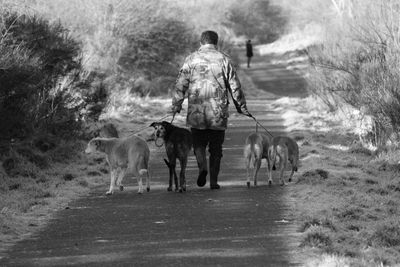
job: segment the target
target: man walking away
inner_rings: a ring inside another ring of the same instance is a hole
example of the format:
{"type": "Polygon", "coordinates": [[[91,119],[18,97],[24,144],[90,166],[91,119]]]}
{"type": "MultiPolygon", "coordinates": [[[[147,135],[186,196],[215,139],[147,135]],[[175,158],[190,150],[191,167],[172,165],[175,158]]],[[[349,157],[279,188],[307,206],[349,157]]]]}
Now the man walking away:
{"type": "Polygon", "coordinates": [[[251,116],[247,109],[245,97],[241,89],[241,85],[235,69],[229,56],[217,50],[218,38],[217,32],[211,31],[206,31],[201,34],[200,47],[197,51],[191,54],[186,58],[178,76],[173,94],[172,105],[172,113],[175,114],[180,112],[186,94],[188,98],[187,124],[191,129],[193,140],[194,152],[198,163],[199,173],[197,185],[202,188],[206,183],[206,178],[208,173],[206,153],[207,145],[210,154],[209,159],[210,189],[219,189],[218,181],[218,177],[222,155],[222,147],[224,140],[229,115],[228,113],[229,95],[231,95],[234,104],[238,112],[248,116],[251,116]]]}
{"type": "Polygon", "coordinates": [[[251,59],[253,56],[253,50],[251,40],[248,40],[246,43],[246,55],[248,60],[247,61],[247,67],[250,68],[250,63],[251,59]]]}

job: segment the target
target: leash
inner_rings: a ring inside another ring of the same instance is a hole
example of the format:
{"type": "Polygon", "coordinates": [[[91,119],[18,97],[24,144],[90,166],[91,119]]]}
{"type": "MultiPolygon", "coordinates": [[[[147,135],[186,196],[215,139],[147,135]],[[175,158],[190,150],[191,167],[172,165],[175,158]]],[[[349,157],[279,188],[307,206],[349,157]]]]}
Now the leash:
{"type": "MultiPolygon", "coordinates": [[[[127,131],[132,133],[128,136],[130,136],[134,135],[146,129],[152,127],[150,126],[145,126],[143,127],[138,130],[132,131],[127,131]]],[[[157,121],[162,121],[168,117],[172,115],[169,114],[165,116],[155,121],[159,122],[157,121]]],[[[173,120],[174,120],[175,116],[175,115],[174,113],[173,118],[172,120],[173,120]]],[[[171,124],[172,122],[171,120],[171,124]]]]}
{"type": "Polygon", "coordinates": [[[256,133],[258,130],[258,126],[259,126],[265,130],[271,137],[275,137],[270,133],[272,132],[270,132],[257,120],[254,116],[250,114],[250,116],[256,123],[256,133]]]}
{"type": "Polygon", "coordinates": [[[176,113],[173,113],[172,118],[170,123],[172,124],[175,118],[176,113]]]}

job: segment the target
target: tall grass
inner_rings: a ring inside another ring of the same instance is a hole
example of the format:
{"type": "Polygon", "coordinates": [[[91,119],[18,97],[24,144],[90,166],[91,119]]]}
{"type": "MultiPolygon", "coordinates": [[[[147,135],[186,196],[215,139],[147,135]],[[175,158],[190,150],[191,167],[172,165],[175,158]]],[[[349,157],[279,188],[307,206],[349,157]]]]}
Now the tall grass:
{"type": "Polygon", "coordinates": [[[393,134],[399,130],[400,124],[400,92],[398,86],[400,79],[399,69],[400,65],[400,25],[398,19],[400,12],[400,7],[397,1],[392,0],[386,1],[352,1],[352,5],[348,7],[349,12],[337,13],[337,18],[328,24],[323,44],[309,50],[312,66],[310,78],[311,90],[322,98],[333,108],[342,103],[350,105],[364,114],[373,117],[374,125],[370,139],[376,146],[385,145],[389,139],[397,138],[393,134]]]}

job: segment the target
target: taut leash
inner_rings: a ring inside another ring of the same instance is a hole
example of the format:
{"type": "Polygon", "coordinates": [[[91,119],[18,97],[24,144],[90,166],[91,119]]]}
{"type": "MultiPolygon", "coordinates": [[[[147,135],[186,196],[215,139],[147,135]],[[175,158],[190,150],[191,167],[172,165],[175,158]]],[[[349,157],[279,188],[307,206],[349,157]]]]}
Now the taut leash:
{"type": "Polygon", "coordinates": [[[176,113],[173,113],[172,118],[170,123],[172,124],[175,118],[176,113]]]}
{"type": "Polygon", "coordinates": [[[256,123],[256,133],[258,129],[257,126],[258,126],[262,127],[271,137],[275,137],[270,133],[272,132],[270,132],[257,120],[254,116],[250,114],[250,116],[256,123]]]}
{"type": "MultiPolygon", "coordinates": [[[[134,135],[146,129],[152,127],[150,126],[145,126],[139,129],[140,130],[132,131],[128,131],[132,133],[128,136],[130,136],[134,135]]],[[[168,117],[172,115],[169,114],[163,117],[158,120],[155,121],[159,122],[157,121],[162,121],[168,117]]],[[[171,122],[171,124],[174,119],[175,117],[175,114],[174,114],[171,122]]]]}

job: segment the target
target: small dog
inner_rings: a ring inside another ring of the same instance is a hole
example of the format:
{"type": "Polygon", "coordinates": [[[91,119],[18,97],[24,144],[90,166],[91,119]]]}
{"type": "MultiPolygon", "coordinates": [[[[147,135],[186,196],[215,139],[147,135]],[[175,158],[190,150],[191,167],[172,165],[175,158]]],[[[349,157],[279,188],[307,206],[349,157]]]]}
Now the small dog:
{"type": "MultiPolygon", "coordinates": [[[[268,149],[271,142],[270,137],[262,133],[254,132],[247,136],[245,143],[244,150],[244,157],[246,161],[247,177],[247,186],[250,187],[250,169],[251,161],[253,164],[253,172],[252,177],[254,181],[254,186],[257,186],[257,175],[260,168],[262,159],[266,159],[268,166],[267,173],[270,169],[270,161],[268,157],[268,149]]],[[[270,185],[271,183],[270,179],[269,181],[270,185]]]]}
{"type": "Polygon", "coordinates": [[[287,166],[289,160],[292,166],[290,177],[288,181],[291,182],[294,172],[298,170],[299,154],[299,149],[297,144],[294,140],[289,137],[283,136],[277,136],[272,139],[271,144],[268,150],[268,155],[270,159],[271,163],[269,171],[270,178],[269,179],[270,183],[272,180],[272,171],[271,166],[275,166],[277,158],[279,162],[280,178],[281,185],[284,185],[283,173],[287,166]]]}
{"type": "Polygon", "coordinates": [[[181,192],[186,191],[186,180],[185,175],[188,158],[189,153],[192,147],[192,136],[190,131],[186,129],[175,126],[168,122],[163,121],[161,122],[154,122],[149,126],[154,127],[155,131],[154,135],[155,135],[156,140],[161,137],[164,141],[165,147],[168,159],[169,160],[164,159],[169,169],[169,184],[168,191],[172,191],[172,180],[174,176],[175,187],[175,191],[181,192]],[[179,179],[179,186],[176,171],[176,159],[178,159],[180,163],[181,169],[179,179]]]}
{"type": "Polygon", "coordinates": [[[148,167],[150,152],[148,145],[143,139],[137,136],[132,136],[124,139],[114,138],[103,138],[97,137],[90,140],[85,151],[87,153],[91,153],[98,151],[106,154],[106,158],[110,168],[111,178],[109,190],[105,193],[110,196],[114,191],[114,185],[118,186],[121,191],[123,190],[122,180],[126,174],[132,174],[137,177],[139,188],[137,192],[141,194],[143,190],[142,180],[143,176],[147,175],[146,183],[147,187],[147,191],[150,191],[150,186],[149,167],[148,167]]]}

